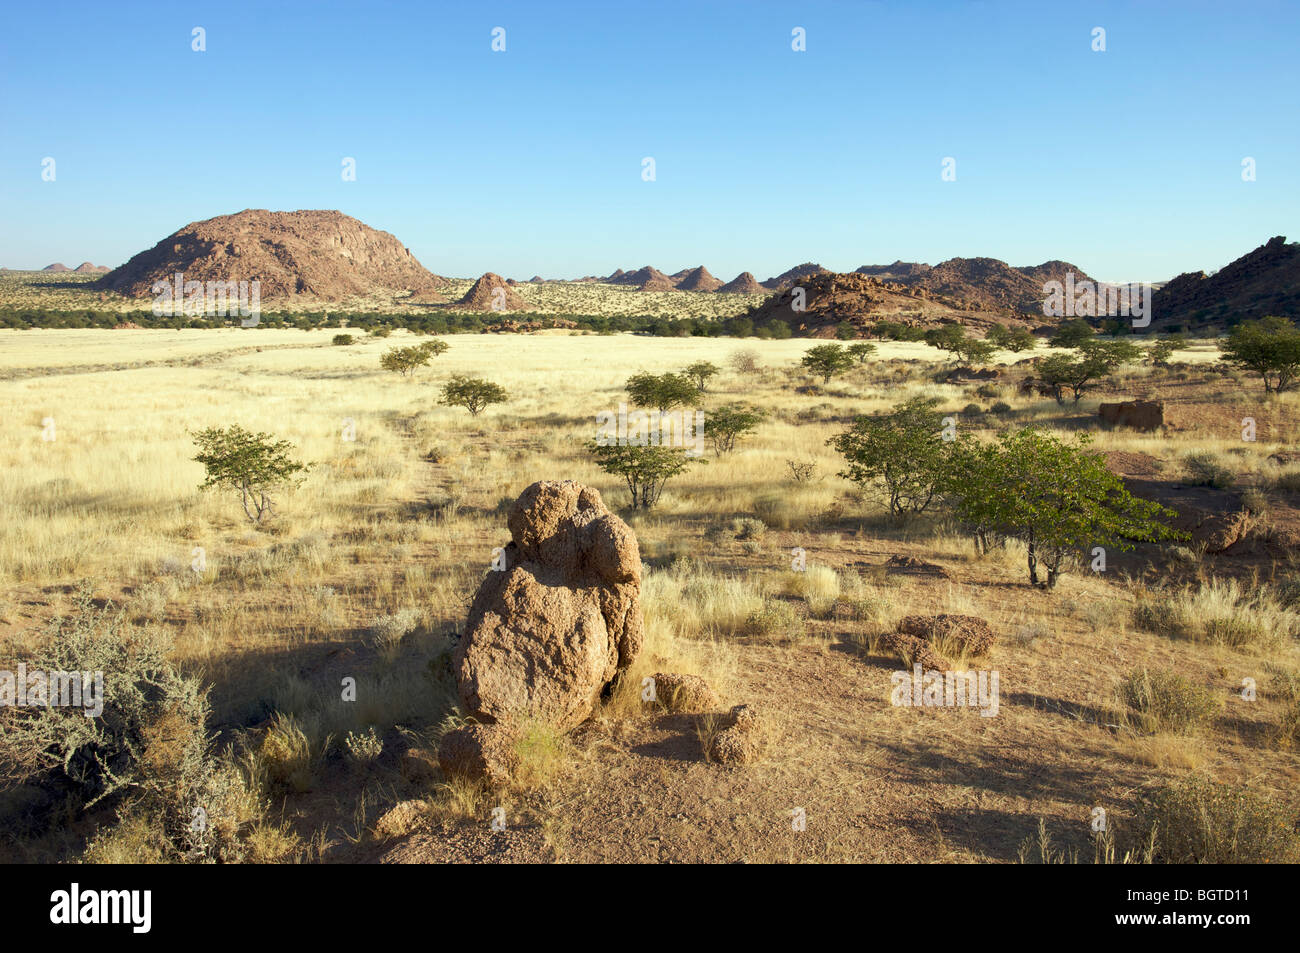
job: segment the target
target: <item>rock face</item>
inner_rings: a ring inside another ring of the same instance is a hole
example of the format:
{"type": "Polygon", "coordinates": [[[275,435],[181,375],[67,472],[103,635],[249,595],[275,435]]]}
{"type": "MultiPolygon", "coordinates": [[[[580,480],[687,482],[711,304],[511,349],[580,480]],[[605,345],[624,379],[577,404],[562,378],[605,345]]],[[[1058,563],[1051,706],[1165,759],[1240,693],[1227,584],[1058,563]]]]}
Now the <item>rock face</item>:
{"type": "Polygon", "coordinates": [[[494,273],[486,273],[479,278],[465,295],[455,303],[460,307],[486,311],[529,311],[529,304],[513,290],[513,286],[505,279],[494,273]]]}
{"type": "Polygon", "coordinates": [[[539,719],[565,731],[590,717],[602,693],[635,659],[642,646],[643,622],[639,597],[641,564],[637,540],[629,527],[607,509],[597,491],[573,481],[542,481],[528,487],[510,509],[507,520],[513,541],[504,549],[505,570],[489,572],[472,601],[465,635],[459,642],[453,659],[462,707],[482,723],[539,719]]]}
{"type": "Polygon", "coordinates": [[[1111,426],[1120,426],[1147,431],[1157,430],[1164,425],[1163,410],[1163,402],[1136,400],[1131,402],[1105,403],[1100,404],[1098,412],[1101,421],[1111,426]]]}
{"type": "Polygon", "coordinates": [[[516,737],[510,725],[490,724],[492,725],[472,724],[447,732],[440,741],[437,755],[439,767],[447,774],[457,774],[484,781],[494,787],[503,787],[508,784],[517,764],[516,737]]]}
{"type": "Polygon", "coordinates": [[[395,237],[336,211],[312,210],[285,212],[249,210],[189,224],[102,277],[96,286],[132,297],[153,297],[152,286],[157,281],[172,281],[177,271],[188,281],[259,281],[261,301],[299,297],[333,301],[379,293],[394,294],[437,290],[445,280],[427,271],[395,237]]]}
{"type": "Polygon", "coordinates": [[[1255,319],[1266,315],[1300,316],[1300,243],[1287,243],[1285,236],[1275,236],[1264,244],[1225,266],[1212,276],[1199,272],[1182,274],[1169,281],[1154,294],[1152,306],[1155,323],[1162,326],[1173,323],[1195,326],[1221,322],[1228,315],[1255,319]]]}

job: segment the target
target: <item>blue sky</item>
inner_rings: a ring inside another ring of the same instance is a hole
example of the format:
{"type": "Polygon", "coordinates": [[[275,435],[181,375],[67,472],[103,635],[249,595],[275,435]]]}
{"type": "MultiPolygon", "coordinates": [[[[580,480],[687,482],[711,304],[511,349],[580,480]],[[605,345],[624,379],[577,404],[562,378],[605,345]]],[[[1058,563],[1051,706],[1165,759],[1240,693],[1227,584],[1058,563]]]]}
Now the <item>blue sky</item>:
{"type": "Polygon", "coordinates": [[[250,208],[335,208],[398,236],[431,271],[454,276],[578,277],[650,263],[668,272],[702,263],[725,281],[748,269],[761,280],[808,259],[841,271],[867,263],[990,255],[1021,266],[1059,257],[1107,280],[1163,280],[1183,270],[1217,268],[1278,233],[1300,240],[1300,3],[696,2],[606,3],[9,4],[0,36],[0,265],[37,268],[54,261],[116,265],[190,221],[250,208]],[[1247,155],[1257,162],[1257,181],[1242,182],[1240,164],[1247,155]],[[340,178],[342,157],[356,158],[357,181],[340,178]],[[506,52],[491,51],[491,30],[506,28],[506,52]],[[956,159],[956,182],[940,181],[943,158],[956,159]],[[191,51],[191,30],[206,29],[206,52],[191,51]],[[1093,27],[1106,29],[1106,52],[1091,50],[1093,27]],[[642,158],[655,158],[657,181],[642,181],[642,158]],[[790,49],[794,27],[806,29],[806,52],[790,49]],[[56,159],[56,181],[40,179],[45,156],[56,159]]]}

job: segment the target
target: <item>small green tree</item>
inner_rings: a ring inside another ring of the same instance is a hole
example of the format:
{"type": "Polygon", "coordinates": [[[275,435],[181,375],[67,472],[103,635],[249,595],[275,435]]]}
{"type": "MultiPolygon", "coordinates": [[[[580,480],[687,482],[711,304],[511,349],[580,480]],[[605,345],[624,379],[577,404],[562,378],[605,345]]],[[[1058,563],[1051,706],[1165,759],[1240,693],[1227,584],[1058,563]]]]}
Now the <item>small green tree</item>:
{"type": "Polygon", "coordinates": [[[1048,339],[1048,346],[1058,348],[1075,348],[1085,344],[1095,339],[1096,333],[1092,326],[1085,320],[1076,318],[1061,323],[1056,332],[1048,339]]]}
{"type": "Polygon", "coordinates": [[[1073,444],[1031,427],[1001,435],[998,443],[977,445],[969,441],[956,446],[946,489],[954,496],[956,514],[974,531],[981,551],[989,533],[1020,540],[1026,544],[1029,581],[1039,586],[1039,566],[1046,570],[1045,588],[1052,589],[1069,561],[1098,546],[1130,551],[1134,542],[1173,539],[1179,536],[1160,520],[1177,515],[1161,505],[1132,496],[1119,477],[1108,468],[1101,454],[1087,449],[1088,435],[1081,435],[1073,444]]]}
{"type": "Polygon", "coordinates": [[[472,416],[476,416],[490,404],[505,402],[508,398],[507,392],[499,385],[481,378],[457,375],[443,386],[440,404],[463,407],[470,412],[472,416]]]}
{"type": "Polygon", "coordinates": [[[1139,359],[1142,352],[1130,341],[1105,341],[1091,340],[1079,346],[1075,354],[1059,353],[1043,358],[1038,365],[1038,375],[1043,382],[1051,387],[1058,404],[1064,404],[1064,393],[1067,389],[1071,392],[1073,403],[1077,404],[1085,390],[1111,374],[1121,366],[1139,359]]]}
{"type": "Polygon", "coordinates": [[[403,376],[408,376],[421,366],[426,366],[433,355],[431,351],[426,349],[424,344],[393,348],[385,352],[381,357],[381,367],[386,370],[397,372],[403,376]]]}
{"type": "Polygon", "coordinates": [[[854,359],[860,364],[864,364],[869,357],[877,351],[876,345],[868,342],[860,341],[852,344],[848,345],[846,351],[848,355],[854,359]]]}
{"type": "Polygon", "coordinates": [[[293,460],[294,447],[288,441],[276,440],[267,433],[251,433],[236,425],[227,428],[210,428],[191,434],[200,451],[193,459],[205,466],[206,478],[199,488],[204,490],[214,487],[230,489],[238,493],[246,516],[255,523],[260,523],[264,517],[274,514],[271,492],[279,488],[297,485],[311,465],[293,460]]]}
{"type": "Polygon", "coordinates": [[[831,377],[852,367],[853,359],[841,344],[822,344],[809,349],[801,359],[801,365],[822,378],[823,383],[828,383],[831,377]]]}
{"type": "Polygon", "coordinates": [[[1161,339],[1148,343],[1145,350],[1147,360],[1153,367],[1168,367],[1170,358],[1177,346],[1175,342],[1167,339],[1161,339]]]}
{"type": "Polygon", "coordinates": [[[1300,373],[1300,328],[1284,317],[1268,316],[1261,320],[1244,322],[1233,329],[1225,342],[1219,344],[1226,361],[1238,367],[1259,374],[1263,382],[1265,393],[1281,393],[1292,387],[1300,373]]]}
{"type": "Polygon", "coordinates": [[[1036,345],[1036,338],[1026,327],[1009,327],[1001,325],[994,325],[987,333],[984,340],[998,350],[1002,350],[1018,353],[1028,350],[1032,350],[1036,345]]]}
{"type": "Polygon", "coordinates": [[[739,439],[754,432],[758,424],[766,418],[766,414],[758,408],[740,404],[728,404],[706,413],[704,429],[705,436],[709,441],[716,456],[731,452],[739,439]]]}
{"type": "Polygon", "coordinates": [[[617,444],[602,446],[593,441],[588,447],[598,467],[606,473],[622,477],[630,493],[634,509],[649,509],[658,501],[667,481],[683,472],[692,463],[705,461],[689,456],[684,449],[666,446],[638,446],[617,444]]]}
{"type": "Polygon", "coordinates": [[[839,474],[867,489],[879,490],[886,502],[890,513],[896,517],[924,512],[947,481],[953,453],[950,442],[943,439],[943,416],[935,411],[936,399],[918,397],[901,404],[888,414],[858,418],[846,432],[831,437],[827,442],[845,457],[848,467],[839,474]]]}
{"type": "Polygon", "coordinates": [[[668,373],[657,375],[641,372],[628,379],[625,386],[631,400],[639,406],[656,408],[662,413],[679,406],[690,406],[698,403],[701,395],[699,387],[685,374],[668,373]]]}
{"type": "Polygon", "coordinates": [[[925,342],[938,349],[951,353],[955,359],[971,363],[978,363],[988,360],[996,350],[992,344],[980,339],[969,337],[961,324],[949,323],[926,331],[924,337],[925,342]]]}
{"type": "Polygon", "coordinates": [[[416,346],[419,350],[430,357],[437,357],[444,353],[449,349],[449,344],[444,340],[435,338],[424,342],[416,346]]]}
{"type": "Polygon", "coordinates": [[[700,393],[706,392],[708,381],[722,371],[719,367],[708,361],[698,361],[685,368],[682,373],[692,382],[700,393]]]}
{"type": "Polygon", "coordinates": [[[837,339],[844,341],[854,340],[857,336],[857,330],[851,322],[847,321],[843,321],[837,325],[835,333],[837,339]]]}
{"type": "Polygon", "coordinates": [[[354,336],[350,334],[338,334],[333,336],[332,340],[332,344],[336,346],[345,346],[352,345],[355,340],[354,336]]]}

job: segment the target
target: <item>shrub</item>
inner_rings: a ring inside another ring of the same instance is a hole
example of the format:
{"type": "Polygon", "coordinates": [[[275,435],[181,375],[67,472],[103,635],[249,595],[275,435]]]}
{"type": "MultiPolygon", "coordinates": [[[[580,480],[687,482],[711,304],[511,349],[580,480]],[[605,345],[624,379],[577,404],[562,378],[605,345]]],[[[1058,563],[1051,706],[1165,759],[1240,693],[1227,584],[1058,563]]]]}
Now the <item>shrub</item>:
{"type": "Polygon", "coordinates": [[[1235,482],[1236,476],[1234,472],[1223,464],[1219,457],[1211,453],[1199,451],[1194,451],[1183,456],[1182,461],[1187,474],[1188,483],[1193,486],[1205,486],[1221,489],[1229,489],[1235,482]]]}
{"type": "Polygon", "coordinates": [[[338,334],[333,336],[332,341],[332,345],[337,346],[345,346],[352,345],[355,341],[354,335],[348,334],[338,334]]]}
{"type": "Polygon", "coordinates": [[[1141,799],[1135,819],[1139,834],[1154,831],[1155,859],[1157,863],[1176,864],[1289,863],[1295,860],[1300,842],[1295,829],[1295,817],[1265,794],[1246,787],[1218,783],[1193,775],[1183,780],[1162,786],[1141,799]]]}
{"type": "Polygon", "coordinates": [[[743,540],[754,540],[761,539],[767,531],[767,525],[760,519],[748,517],[733,520],[732,526],[736,539],[743,540]]]}
{"type": "Polygon", "coordinates": [[[1120,693],[1122,701],[1137,719],[1141,728],[1150,733],[1166,731],[1178,734],[1190,733],[1213,718],[1222,707],[1218,699],[1208,690],[1194,684],[1184,676],[1169,672],[1151,672],[1144,668],[1133,673],[1121,684],[1120,693]]]}
{"type": "Polygon", "coordinates": [[[979,404],[973,402],[966,405],[961,412],[963,416],[979,416],[983,414],[983,410],[979,404]]]}
{"type": "Polygon", "coordinates": [[[678,374],[668,373],[660,375],[641,372],[628,379],[625,386],[630,399],[639,406],[657,408],[662,414],[676,407],[687,406],[695,406],[700,400],[702,389],[686,374],[678,374]]]}
{"type": "Polygon", "coordinates": [[[763,601],[762,607],[751,613],[745,622],[744,629],[746,634],[769,641],[795,640],[802,635],[804,623],[792,605],[784,600],[772,598],[768,598],[763,601]]]}
{"type": "Polygon", "coordinates": [[[753,376],[758,374],[761,369],[758,353],[750,348],[734,351],[729,358],[728,362],[734,372],[742,376],[753,376]]]}
{"type": "Polygon", "coordinates": [[[372,622],[370,628],[371,636],[376,647],[388,650],[395,648],[404,638],[418,627],[422,614],[418,608],[406,607],[394,613],[376,617],[372,622]]]}
{"type": "Polygon", "coordinates": [[[762,410],[742,404],[728,404],[708,412],[705,417],[704,436],[710,443],[716,456],[731,452],[739,439],[753,433],[761,422],[766,419],[766,414],[762,410]]]}
{"type": "Polygon", "coordinates": [[[1237,580],[1212,579],[1197,587],[1188,586],[1174,591],[1155,591],[1139,595],[1132,609],[1133,623],[1142,630],[1169,637],[1238,648],[1251,645],[1272,646],[1300,631],[1300,622],[1287,604],[1287,588],[1283,588],[1280,594],[1267,586],[1254,586],[1247,592],[1237,580]]]}
{"type": "Polygon", "coordinates": [[[1012,407],[1004,401],[996,401],[990,408],[989,412],[995,415],[1004,416],[1012,413],[1012,407]]]}
{"type": "Polygon", "coordinates": [[[937,401],[927,398],[913,398],[887,414],[870,417],[859,417],[848,431],[830,438],[827,443],[844,455],[849,467],[839,474],[864,488],[877,488],[882,492],[890,512],[895,516],[920,513],[927,509],[949,474],[950,455],[941,438],[941,416],[933,409],[937,401]]]}
{"type": "Polygon", "coordinates": [[[480,378],[457,375],[444,385],[439,403],[448,406],[459,406],[468,410],[475,417],[490,404],[505,402],[508,398],[507,392],[499,385],[480,378]]]}
{"type": "Polygon", "coordinates": [[[180,676],[168,659],[171,644],[159,630],[135,630],[111,604],[96,609],[89,586],[78,591],[73,614],[51,621],[44,644],[25,661],[29,672],[87,673],[87,678],[61,686],[62,701],[75,701],[80,688],[82,705],[26,705],[0,708],[0,775],[12,783],[56,784],[86,807],[111,803],[120,818],[144,819],[157,836],[153,846],[171,859],[192,858],[239,859],[239,826],[254,813],[255,805],[234,768],[217,761],[206,727],[209,709],[206,693],[196,680],[180,676]]]}
{"type": "Polygon", "coordinates": [[[721,369],[710,362],[704,361],[699,361],[693,363],[685,368],[682,373],[694,384],[700,393],[706,392],[709,380],[719,374],[721,369]]]}

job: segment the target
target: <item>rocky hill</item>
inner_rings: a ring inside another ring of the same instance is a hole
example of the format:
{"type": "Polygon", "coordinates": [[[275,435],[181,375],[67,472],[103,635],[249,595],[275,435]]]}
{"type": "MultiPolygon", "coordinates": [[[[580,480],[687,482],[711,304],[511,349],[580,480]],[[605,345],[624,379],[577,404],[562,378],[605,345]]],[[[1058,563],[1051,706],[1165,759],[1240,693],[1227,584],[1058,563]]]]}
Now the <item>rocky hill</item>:
{"type": "Polygon", "coordinates": [[[761,284],[769,290],[778,290],[790,285],[801,279],[820,274],[832,274],[829,270],[818,264],[809,262],[791,268],[779,275],[768,279],[761,284]]]}
{"type": "Polygon", "coordinates": [[[763,293],[767,290],[759,283],[751,272],[746,271],[740,274],[736,278],[717,289],[720,293],[739,293],[752,294],[763,293]]]}
{"type": "Polygon", "coordinates": [[[529,310],[529,306],[519,294],[514,291],[512,285],[498,274],[488,272],[481,276],[463,297],[456,302],[457,307],[485,311],[522,311],[529,310]]]}
{"type": "Polygon", "coordinates": [[[246,210],[238,213],[190,223],[98,280],[99,287],[133,297],[152,297],[152,286],[159,281],[171,281],[176,273],[182,273],[187,281],[259,281],[262,301],[299,298],[333,301],[379,294],[435,291],[445,280],[425,269],[392,234],[374,229],[335,210],[281,212],[246,210]]]}
{"type": "Polygon", "coordinates": [[[1253,319],[1271,314],[1300,319],[1300,243],[1287,243],[1284,236],[1276,236],[1261,246],[1230,263],[1211,276],[1204,272],[1186,273],[1174,278],[1155,292],[1152,303],[1153,327],[1163,327],[1173,324],[1191,327],[1219,324],[1230,315],[1253,319]]]}
{"type": "Polygon", "coordinates": [[[681,274],[677,281],[676,286],[678,290],[710,292],[717,290],[724,284],[709,272],[703,265],[690,269],[681,274]]]}

